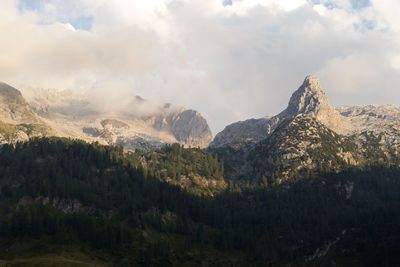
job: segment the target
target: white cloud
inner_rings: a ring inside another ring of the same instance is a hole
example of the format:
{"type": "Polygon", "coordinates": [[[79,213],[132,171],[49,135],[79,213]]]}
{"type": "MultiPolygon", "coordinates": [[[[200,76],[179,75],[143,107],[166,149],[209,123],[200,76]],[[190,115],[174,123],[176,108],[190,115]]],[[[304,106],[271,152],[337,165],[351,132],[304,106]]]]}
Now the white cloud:
{"type": "Polygon", "coordinates": [[[231,6],[222,6],[222,0],[73,0],[69,1],[49,0],[34,10],[19,11],[17,0],[2,0],[0,6],[0,31],[2,35],[0,46],[0,79],[18,86],[22,84],[50,88],[83,90],[97,86],[103,95],[108,89],[112,100],[116,94],[126,94],[128,90],[146,97],[179,104],[199,110],[208,120],[215,134],[229,122],[278,112],[283,109],[292,93],[307,74],[318,74],[333,104],[342,104],[383,102],[398,104],[400,79],[399,20],[395,13],[397,0],[372,0],[370,6],[354,10],[349,0],[325,1],[318,5],[306,0],[291,1],[287,0],[234,0],[231,6]],[[88,32],[72,26],[80,17],[93,17],[93,25],[88,32]]]}
{"type": "Polygon", "coordinates": [[[240,13],[245,13],[248,9],[253,8],[258,6],[271,7],[283,9],[285,11],[291,11],[303,5],[307,4],[307,0],[241,0],[237,1],[232,1],[232,5],[231,5],[230,9],[240,13]]]}
{"type": "Polygon", "coordinates": [[[64,24],[64,26],[69,30],[75,32],[76,30],[74,26],[69,23],[64,24]]]}
{"type": "Polygon", "coordinates": [[[399,14],[400,6],[400,2],[396,0],[371,0],[371,3],[374,9],[377,13],[379,17],[377,18],[381,20],[381,22],[387,23],[386,24],[387,28],[388,27],[392,30],[398,32],[400,31],[400,18],[399,14]]]}
{"type": "Polygon", "coordinates": [[[334,89],[334,92],[341,93],[353,93],[362,94],[369,84],[374,84],[379,78],[379,72],[374,64],[375,60],[368,55],[352,54],[353,55],[348,55],[342,58],[335,58],[328,60],[322,69],[316,73],[329,87],[334,89]],[[351,68],[347,67],[351,65],[351,68]]]}

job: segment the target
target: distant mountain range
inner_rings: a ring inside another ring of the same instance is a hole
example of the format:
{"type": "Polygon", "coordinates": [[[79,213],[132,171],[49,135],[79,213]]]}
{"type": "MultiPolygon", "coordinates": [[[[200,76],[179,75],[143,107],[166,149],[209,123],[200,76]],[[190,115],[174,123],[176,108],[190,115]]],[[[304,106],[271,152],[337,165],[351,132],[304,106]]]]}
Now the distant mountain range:
{"type": "Polygon", "coordinates": [[[206,120],[196,111],[171,104],[155,103],[137,96],[125,100],[123,104],[114,109],[104,109],[99,103],[95,104],[88,96],[67,91],[32,89],[26,91],[27,101],[18,90],[4,83],[0,83],[0,141],[4,143],[24,141],[33,136],[55,136],[75,138],[107,145],[119,145],[128,150],[139,150],[150,151],[161,148],[164,144],[177,142],[186,146],[206,148],[215,153],[225,162],[226,174],[241,184],[249,183],[258,183],[263,179],[271,183],[281,183],[300,173],[320,169],[341,170],[354,166],[367,166],[376,164],[399,165],[398,161],[400,149],[400,108],[393,105],[381,105],[351,106],[334,108],[330,105],[318,79],[308,75],[302,84],[293,94],[286,109],[277,115],[243,121],[229,125],[212,140],[212,135],[206,120]]]}
{"type": "Polygon", "coordinates": [[[115,110],[105,110],[99,105],[93,104],[88,96],[76,94],[71,91],[58,91],[35,89],[28,92],[27,101],[18,90],[6,84],[0,83],[0,121],[7,124],[0,129],[0,137],[3,143],[27,140],[29,137],[36,136],[51,135],[81,139],[90,142],[96,141],[102,144],[115,145],[120,145],[129,150],[141,149],[147,151],[159,148],[166,143],[180,143],[186,146],[199,147],[205,148],[212,139],[211,131],[205,119],[196,111],[170,104],[153,103],[136,96],[126,100],[128,104],[115,110]],[[46,130],[31,131],[20,125],[29,125],[34,128],[40,126],[46,130]]]}
{"type": "Polygon", "coordinates": [[[116,109],[104,109],[100,104],[96,104],[87,96],[69,91],[62,91],[35,89],[27,91],[27,101],[18,90],[4,83],[0,83],[0,139],[2,143],[22,141],[34,136],[55,136],[75,138],[91,142],[96,141],[102,144],[120,145],[129,150],[139,149],[149,151],[161,148],[164,144],[177,142],[187,146],[204,148],[208,146],[224,160],[227,174],[241,183],[258,183],[263,177],[271,183],[280,183],[299,172],[324,168],[341,170],[353,166],[362,166],[380,163],[396,165],[400,150],[400,108],[393,105],[383,105],[353,106],[334,108],[330,105],[318,79],[308,75],[301,86],[293,94],[286,109],[277,115],[243,121],[229,125],[212,140],[212,135],[206,120],[196,111],[171,104],[156,103],[137,97],[127,99],[116,109]],[[277,168],[277,164],[283,167],[277,168]]]}
{"type": "Polygon", "coordinates": [[[0,265],[13,266],[292,266],[400,266],[400,182],[400,109],[393,105],[332,108],[317,78],[308,76],[292,96],[286,109],[277,115],[235,123],[228,126],[211,141],[212,137],[206,121],[198,112],[170,104],[159,104],[137,97],[128,99],[113,109],[106,108],[87,97],[66,91],[33,90],[25,93],[26,100],[18,90],[5,84],[0,84],[0,176],[0,265]],[[199,146],[204,148],[186,148],[182,146],[199,146]]]}

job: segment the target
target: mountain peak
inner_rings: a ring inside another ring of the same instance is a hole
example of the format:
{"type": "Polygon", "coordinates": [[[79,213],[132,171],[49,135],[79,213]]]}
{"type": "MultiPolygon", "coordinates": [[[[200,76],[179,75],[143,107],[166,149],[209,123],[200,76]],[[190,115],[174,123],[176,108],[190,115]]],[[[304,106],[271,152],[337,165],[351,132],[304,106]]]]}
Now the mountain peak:
{"type": "Polygon", "coordinates": [[[307,76],[306,76],[304,81],[302,85],[302,87],[308,87],[317,91],[322,91],[321,85],[320,84],[320,80],[317,78],[310,75],[309,75],[307,76]]]}
{"type": "Polygon", "coordinates": [[[5,83],[0,81],[0,94],[2,98],[6,98],[8,102],[9,101],[20,101],[22,98],[21,92],[13,87],[5,83]]]}
{"type": "Polygon", "coordinates": [[[292,94],[287,108],[278,115],[281,118],[290,118],[295,117],[298,115],[307,115],[315,118],[330,128],[340,133],[343,133],[348,131],[350,127],[348,121],[335,110],[329,103],[327,95],[324,92],[321,86],[319,79],[310,75],[305,78],[303,84],[292,94]]]}
{"type": "Polygon", "coordinates": [[[318,117],[322,113],[330,112],[334,109],[330,105],[328,99],[326,95],[322,89],[319,79],[311,76],[307,76],[304,81],[302,85],[293,93],[291,97],[287,109],[281,113],[285,117],[293,117],[299,114],[304,114],[313,116],[318,117]]]}

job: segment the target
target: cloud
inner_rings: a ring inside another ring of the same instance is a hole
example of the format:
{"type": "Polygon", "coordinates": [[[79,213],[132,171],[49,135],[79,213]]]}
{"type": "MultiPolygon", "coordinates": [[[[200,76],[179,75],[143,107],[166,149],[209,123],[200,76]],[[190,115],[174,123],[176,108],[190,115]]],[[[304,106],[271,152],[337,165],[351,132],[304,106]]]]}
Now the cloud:
{"type": "Polygon", "coordinates": [[[318,75],[333,104],[338,105],[380,102],[398,104],[400,78],[400,23],[396,11],[397,0],[372,0],[368,1],[338,0],[334,1],[320,0],[279,1],[275,0],[233,0],[228,2],[221,0],[73,0],[69,1],[53,0],[2,0],[0,6],[0,30],[2,37],[0,44],[0,79],[16,86],[30,86],[84,91],[89,89],[94,94],[109,95],[109,99],[119,99],[117,95],[138,94],[149,99],[174,103],[199,110],[207,119],[214,133],[218,132],[227,124],[235,121],[277,113],[285,107],[291,94],[300,84],[307,74],[318,75]]]}
{"type": "Polygon", "coordinates": [[[290,11],[295,9],[301,6],[306,4],[308,2],[305,0],[235,0],[228,2],[224,2],[225,7],[226,6],[230,6],[230,9],[238,13],[245,13],[250,9],[254,8],[255,7],[269,7],[281,9],[286,11],[290,11]]]}
{"type": "Polygon", "coordinates": [[[371,4],[372,4],[377,13],[377,19],[391,30],[397,33],[400,31],[400,18],[397,11],[400,9],[400,2],[395,0],[371,0],[371,4]]]}

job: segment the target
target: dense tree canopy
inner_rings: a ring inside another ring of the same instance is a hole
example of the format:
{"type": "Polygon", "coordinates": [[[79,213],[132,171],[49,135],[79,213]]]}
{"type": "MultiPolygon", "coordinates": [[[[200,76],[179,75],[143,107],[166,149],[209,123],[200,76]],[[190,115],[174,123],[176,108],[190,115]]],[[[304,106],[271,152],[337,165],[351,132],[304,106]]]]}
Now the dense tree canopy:
{"type": "MultiPolygon", "coordinates": [[[[313,264],[323,264],[325,259],[353,262],[363,265],[377,263],[384,258],[386,266],[399,264],[400,246],[400,170],[396,168],[375,167],[363,170],[352,169],[345,172],[319,175],[293,183],[273,187],[263,184],[242,189],[228,181],[225,190],[221,190],[212,197],[198,185],[196,193],[171,181],[181,176],[190,177],[191,173],[217,181],[224,181],[223,164],[214,156],[200,149],[187,149],[177,145],[170,145],[154,153],[134,152],[125,152],[120,148],[61,138],[38,138],[25,143],[0,146],[0,237],[5,240],[49,238],[54,246],[79,243],[86,244],[94,250],[120,251],[112,260],[146,265],[157,264],[164,265],[182,263],[200,264],[203,260],[218,265],[238,263],[271,264],[295,263],[302,264],[308,256],[313,264]],[[334,244],[323,258],[312,257],[318,248],[325,248],[330,243],[334,244]]],[[[0,258],[6,256],[3,249],[0,258]]]]}

